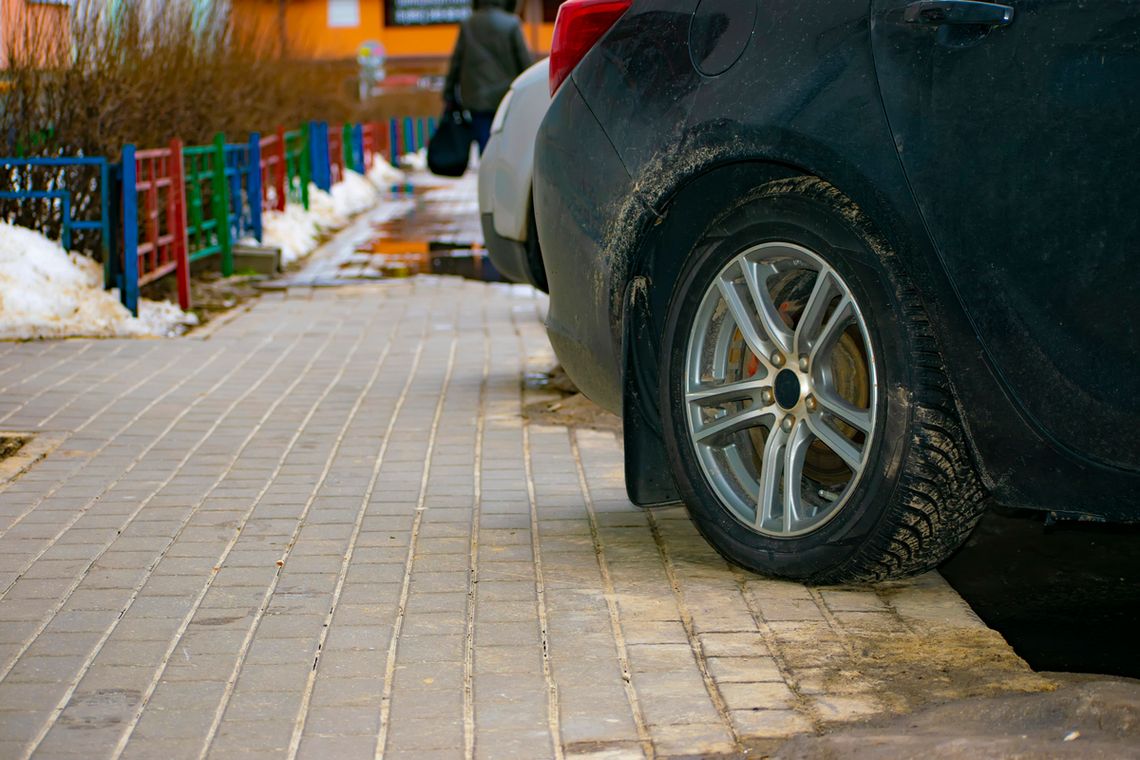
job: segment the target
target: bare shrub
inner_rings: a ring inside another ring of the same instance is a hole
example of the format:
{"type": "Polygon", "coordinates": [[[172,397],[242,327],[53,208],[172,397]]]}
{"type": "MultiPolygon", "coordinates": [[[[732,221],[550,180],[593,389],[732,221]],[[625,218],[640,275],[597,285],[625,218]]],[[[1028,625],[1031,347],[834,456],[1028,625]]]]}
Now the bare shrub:
{"type": "MultiPolygon", "coordinates": [[[[245,140],[251,131],[269,131],[279,124],[293,127],[307,119],[352,120],[356,108],[347,92],[328,87],[323,65],[284,57],[274,28],[230,16],[227,3],[204,7],[193,0],[139,3],[104,0],[75,0],[63,24],[63,13],[31,12],[5,30],[8,59],[0,95],[0,154],[31,156],[103,156],[117,162],[125,142],[144,147],[163,147],[176,135],[187,145],[208,143],[220,131],[232,142],[245,140]]],[[[59,236],[59,209],[47,203],[0,201],[0,219],[39,229],[50,236],[59,236]]],[[[98,194],[92,195],[94,177],[66,177],[76,208],[98,210],[98,194]]],[[[64,179],[57,170],[39,170],[34,182],[40,190],[64,179]]],[[[73,248],[98,256],[98,239],[88,234],[73,242],[73,248]]],[[[0,174],[0,190],[9,188],[16,177],[0,174]]]]}

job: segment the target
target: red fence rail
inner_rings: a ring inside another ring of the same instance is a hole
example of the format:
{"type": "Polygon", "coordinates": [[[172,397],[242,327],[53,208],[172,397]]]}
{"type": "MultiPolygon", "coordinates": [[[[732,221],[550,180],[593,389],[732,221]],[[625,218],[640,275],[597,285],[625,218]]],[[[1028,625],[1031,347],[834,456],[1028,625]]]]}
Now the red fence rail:
{"type": "Polygon", "coordinates": [[[364,157],[365,172],[371,170],[375,158],[378,154],[384,156],[389,154],[388,140],[389,141],[388,131],[382,123],[370,122],[361,125],[362,152],[364,157]]]}
{"type": "MultiPolygon", "coordinates": [[[[184,310],[190,307],[190,277],[186,235],[187,226],[184,199],[184,177],[181,139],[173,139],[168,147],[134,151],[134,190],[138,205],[136,215],[139,221],[139,238],[133,254],[137,257],[137,282],[140,287],[172,272],[176,272],[179,304],[184,310]]],[[[128,248],[124,255],[131,255],[128,248]]]]}
{"type": "Polygon", "coordinates": [[[330,129],[328,132],[328,143],[330,178],[331,184],[335,184],[343,180],[345,175],[343,135],[340,129],[330,129]]]}
{"type": "Polygon", "coordinates": [[[284,211],[286,206],[287,196],[288,170],[286,156],[286,141],[284,128],[279,126],[275,133],[261,138],[260,143],[260,158],[262,209],[284,211]]]}

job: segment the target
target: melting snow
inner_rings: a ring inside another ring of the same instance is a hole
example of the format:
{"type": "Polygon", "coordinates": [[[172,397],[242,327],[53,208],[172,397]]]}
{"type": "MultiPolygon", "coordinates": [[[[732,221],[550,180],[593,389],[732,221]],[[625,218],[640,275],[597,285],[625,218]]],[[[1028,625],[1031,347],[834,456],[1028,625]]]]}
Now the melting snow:
{"type": "Polygon", "coordinates": [[[117,290],[105,291],[102,287],[102,270],[99,264],[88,258],[66,251],[59,245],[35,231],[0,222],[0,338],[14,339],[77,337],[167,336],[181,333],[185,326],[198,323],[194,315],[183,312],[173,304],[140,300],[140,316],[135,318],[120,304],[117,290]]]}
{"type": "Polygon", "coordinates": [[[306,211],[300,204],[288,203],[284,212],[268,211],[263,216],[263,244],[281,249],[283,263],[288,264],[306,256],[318,246],[323,232],[346,226],[349,217],[372,208],[381,197],[381,189],[407,181],[404,173],[380,161],[375,161],[367,177],[350,170],[346,171],[344,180],[333,186],[331,193],[322,190],[312,183],[309,187],[310,208],[306,211]]]}
{"type": "Polygon", "coordinates": [[[374,206],[379,198],[379,191],[366,177],[352,170],[345,170],[343,180],[332,186],[331,193],[335,211],[343,217],[353,216],[374,206]]]}
{"type": "MultiPolygon", "coordinates": [[[[174,304],[140,299],[138,318],[133,317],[120,303],[117,290],[103,291],[101,266],[90,259],[67,251],[37,232],[0,222],[0,338],[12,339],[86,337],[165,336],[181,334],[187,325],[197,324],[197,316],[183,312],[174,304]]],[[[307,212],[300,204],[288,203],[284,212],[267,211],[263,218],[263,244],[281,248],[284,263],[293,262],[316,249],[324,232],[346,226],[350,217],[374,207],[381,197],[381,189],[407,180],[403,172],[377,160],[367,176],[351,171],[327,193],[310,184],[310,208],[307,212]]]]}
{"type": "Polygon", "coordinates": [[[394,167],[382,160],[374,160],[373,164],[368,173],[368,179],[379,188],[382,189],[391,185],[405,183],[407,179],[405,173],[394,167]]]}

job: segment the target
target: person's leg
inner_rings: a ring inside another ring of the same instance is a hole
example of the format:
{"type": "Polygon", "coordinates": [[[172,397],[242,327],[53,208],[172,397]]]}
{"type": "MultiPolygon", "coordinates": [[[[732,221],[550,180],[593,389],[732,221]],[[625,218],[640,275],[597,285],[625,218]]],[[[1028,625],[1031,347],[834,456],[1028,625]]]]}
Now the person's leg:
{"type": "Polygon", "coordinates": [[[471,114],[472,125],[476,141],[478,145],[481,156],[489,139],[491,126],[494,116],[494,112],[476,111],[472,111],[471,114]]]}

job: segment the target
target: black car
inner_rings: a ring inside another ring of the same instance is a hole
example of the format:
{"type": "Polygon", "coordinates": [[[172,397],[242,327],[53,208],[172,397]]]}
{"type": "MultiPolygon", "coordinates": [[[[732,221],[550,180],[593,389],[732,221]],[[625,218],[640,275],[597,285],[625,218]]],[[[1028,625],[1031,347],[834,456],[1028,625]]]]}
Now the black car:
{"type": "Polygon", "coordinates": [[[554,99],[537,139],[534,182],[537,222],[550,289],[548,334],[568,374],[591,399],[623,416],[628,494],[640,506],[684,501],[701,533],[729,560],[765,574],[821,582],[880,580],[933,568],[964,541],[991,497],[1000,504],[1048,511],[1052,519],[1137,521],[1140,515],[1140,3],[1135,0],[638,0],[572,0],[563,5],[550,64],[554,99]]]}

